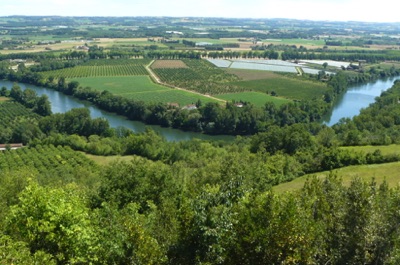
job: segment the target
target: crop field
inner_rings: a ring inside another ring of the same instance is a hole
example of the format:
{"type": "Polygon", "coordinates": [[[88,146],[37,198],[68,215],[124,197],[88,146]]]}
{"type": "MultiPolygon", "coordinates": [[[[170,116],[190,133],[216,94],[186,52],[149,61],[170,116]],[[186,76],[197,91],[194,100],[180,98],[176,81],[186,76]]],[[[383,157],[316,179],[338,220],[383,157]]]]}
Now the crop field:
{"type": "Polygon", "coordinates": [[[90,77],[113,76],[129,76],[148,75],[145,65],[149,64],[151,60],[143,59],[119,59],[115,60],[109,59],[110,60],[101,59],[99,60],[91,60],[82,65],[53,71],[42,72],[43,77],[48,77],[52,76],[57,79],[61,77],[69,78],[90,77]]]}
{"type": "Polygon", "coordinates": [[[121,76],[117,77],[97,77],[75,78],[71,80],[78,81],[80,85],[84,87],[88,86],[94,89],[102,91],[106,90],[110,92],[115,95],[120,95],[122,96],[126,94],[146,92],[154,92],[164,90],[169,90],[169,88],[153,83],[148,76],[121,76]]]}
{"type": "Polygon", "coordinates": [[[206,60],[218,67],[223,68],[229,68],[231,66],[232,62],[228,60],[222,59],[208,59],[206,60]]]}
{"type": "Polygon", "coordinates": [[[153,83],[148,76],[140,76],[126,77],[120,76],[122,77],[102,77],[80,78],[76,78],[72,80],[79,82],[81,86],[88,86],[100,91],[106,90],[113,94],[141,101],[148,102],[178,103],[182,106],[193,103],[196,103],[199,99],[203,102],[218,102],[207,97],[180,90],[170,88],[153,83]]]}
{"type": "Polygon", "coordinates": [[[154,69],[167,69],[186,68],[190,68],[181,60],[158,60],[154,62],[151,67],[154,69]]]}
{"type": "Polygon", "coordinates": [[[279,45],[295,45],[298,47],[303,46],[307,48],[322,48],[325,44],[324,40],[320,40],[302,39],[266,39],[261,41],[266,45],[270,44],[279,45]]]}
{"type": "Polygon", "coordinates": [[[4,97],[0,97],[0,102],[4,102],[9,100],[9,98],[4,97]]]}
{"type": "Polygon", "coordinates": [[[61,77],[69,78],[84,77],[90,77],[113,76],[127,76],[144,75],[148,75],[148,73],[144,66],[140,65],[117,65],[107,66],[77,66],[72,68],[68,68],[52,71],[42,72],[44,77],[48,77],[52,76],[57,79],[61,77]]]}
{"type": "Polygon", "coordinates": [[[244,81],[255,80],[267,79],[272,78],[282,78],[282,76],[278,74],[272,72],[255,70],[234,69],[233,69],[226,69],[227,72],[231,74],[233,74],[237,76],[244,81]]]}
{"type": "MultiPolygon", "coordinates": [[[[342,178],[345,185],[349,185],[352,179],[359,177],[366,181],[371,181],[373,177],[375,181],[379,184],[386,180],[390,187],[394,187],[400,184],[400,175],[399,171],[400,167],[400,162],[394,162],[396,163],[391,163],[370,165],[352,166],[339,169],[332,171],[336,174],[342,178]]],[[[290,182],[284,183],[274,187],[273,190],[278,193],[281,193],[289,191],[295,191],[301,189],[308,178],[312,176],[322,179],[326,178],[331,172],[326,171],[324,172],[307,175],[296,179],[290,182]]]]}
{"type": "Polygon", "coordinates": [[[260,107],[264,106],[266,102],[273,102],[276,106],[280,106],[283,104],[290,102],[290,100],[284,98],[276,97],[271,96],[264,93],[258,92],[253,92],[249,91],[251,92],[246,92],[234,93],[218,95],[217,97],[223,99],[227,101],[236,101],[250,102],[256,106],[260,107]]]}
{"type": "Polygon", "coordinates": [[[22,105],[18,103],[11,101],[3,101],[0,105],[0,127],[11,130],[17,127],[21,122],[26,121],[32,123],[36,123],[40,119],[39,115],[26,108],[22,105]]]}
{"type": "Polygon", "coordinates": [[[271,93],[273,90],[278,96],[283,97],[290,99],[304,100],[311,99],[315,97],[322,97],[327,90],[328,92],[328,88],[325,83],[320,83],[309,81],[288,77],[276,75],[266,79],[252,80],[244,81],[240,81],[231,83],[248,91],[249,90],[257,91],[265,93],[271,93]]]}
{"type": "Polygon", "coordinates": [[[149,59],[97,59],[95,60],[90,60],[81,65],[84,66],[114,66],[125,65],[129,65],[142,66],[147,65],[152,61],[149,59]]]}
{"type": "Polygon", "coordinates": [[[200,93],[213,95],[217,94],[237,92],[242,92],[239,88],[229,83],[240,79],[236,76],[228,73],[205,60],[196,60],[184,59],[183,61],[189,68],[154,68],[152,67],[155,73],[160,79],[164,83],[174,86],[196,91],[200,93]]]}
{"type": "Polygon", "coordinates": [[[330,66],[338,68],[341,68],[342,66],[346,67],[350,65],[350,63],[348,62],[344,62],[328,60],[302,60],[299,62],[303,62],[311,64],[323,65],[325,62],[330,66]]]}
{"type": "Polygon", "coordinates": [[[24,168],[34,168],[40,173],[48,172],[51,170],[73,171],[77,167],[82,166],[89,167],[94,167],[95,163],[81,153],[74,151],[69,147],[65,147],[49,145],[50,146],[38,146],[34,148],[22,148],[15,150],[0,152],[0,171],[14,170],[24,168]]]}
{"type": "Polygon", "coordinates": [[[233,62],[230,68],[239,69],[259,70],[269,71],[274,72],[279,72],[292,73],[296,74],[297,72],[296,67],[292,66],[287,66],[273,65],[257,63],[239,62],[233,62]]]}
{"type": "MultiPolygon", "coordinates": [[[[298,69],[302,69],[304,73],[316,75],[319,73],[320,69],[316,69],[306,66],[298,64],[280,60],[249,60],[239,59],[235,60],[217,59],[209,59],[208,61],[218,67],[223,68],[235,69],[252,70],[256,70],[273,72],[298,74],[300,73],[298,69]]],[[[335,73],[329,72],[325,72],[329,74],[333,74],[335,73]]]]}
{"type": "Polygon", "coordinates": [[[204,103],[211,102],[219,102],[215,100],[207,97],[180,90],[171,89],[167,90],[153,92],[147,92],[137,93],[125,94],[124,96],[140,101],[158,103],[156,102],[169,103],[178,103],[182,107],[189,104],[193,104],[200,100],[204,103]]]}

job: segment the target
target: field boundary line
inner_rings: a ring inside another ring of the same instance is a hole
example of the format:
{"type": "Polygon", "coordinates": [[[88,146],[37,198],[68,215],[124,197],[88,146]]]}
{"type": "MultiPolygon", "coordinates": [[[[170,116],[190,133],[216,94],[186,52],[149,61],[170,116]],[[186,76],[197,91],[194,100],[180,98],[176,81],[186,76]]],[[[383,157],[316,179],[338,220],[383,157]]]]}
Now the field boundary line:
{"type": "Polygon", "coordinates": [[[188,92],[194,94],[199,95],[216,100],[220,102],[226,103],[228,101],[221,99],[217,98],[210,95],[206,95],[198,92],[192,91],[187,89],[174,86],[167,84],[161,81],[157,75],[155,74],[151,68],[151,66],[155,61],[156,60],[152,60],[149,64],[145,66],[146,69],[150,75],[151,78],[150,79],[154,82],[156,83],[170,88],[188,92]]]}
{"type": "Polygon", "coordinates": [[[304,73],[303,69],[301,68],[303,67],[297,67],[296,65],[295,69],[297,70],[299,76],[302,76],[304,73]]]}

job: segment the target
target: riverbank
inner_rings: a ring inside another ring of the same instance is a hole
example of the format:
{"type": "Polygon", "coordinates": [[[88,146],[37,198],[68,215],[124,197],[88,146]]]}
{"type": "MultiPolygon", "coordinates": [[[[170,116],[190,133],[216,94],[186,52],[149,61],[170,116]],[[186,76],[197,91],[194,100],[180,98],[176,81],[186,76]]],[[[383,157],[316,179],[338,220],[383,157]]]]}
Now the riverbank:
{"type": "MultiPolygon", "coordinates": [[[[88,108],[92,118],[102,117],[107,119],[113,128],[124,127],[129,129],[137,133],[144,132],[148,128],[153,130],[169,141],[182,141],[194,139],[197,139],[213,141],[232,141],[236,138],[232,136],[224,135],[209,135],[192,132],[187,132],[171,128],[167,128],[155,125],[147,125],[142,122],[129,120],[126,117],[105,111],[98,108],[89,102],[85,101],[79,100],[71,96],[66,95],[53,89],[32,85],[21,83],[17,84],[24,90],[27,88],[33,89],[39,96],[44,94],[47,95],[51,103],[52,111],[54,113],[63,113],[75,108],[88,108]]],[[[4,80],[0,80],[0,87],[5,87],[9,89],[13,86],[14,82],[4,80]]]]}
{"type": "MultiPolygon", "coordinates": [[[[327,98],[310,100],[291,103],[278,107],[273,104],[268,104],[263,108],[258,108],[250,104],[245,103],[238,105],[231,103],[227,103],[226,108],[221,108],[219,104],[207,103],[204,107],[200,102],[187,108],[180,108],[173,105],[162,103],[147,104],[143,102],[116,96],[107,91],[101,92],[88,87],[83,88],[76,82],[67,83],[64,78],[57,83],[46,81],[44,89],[49,89],[94,104],[100,110],[123,116],[127,119],[138,122],[142,122],[148,126],[160,125],[167,130],[180,130],[185,134],[189,132],[200,135],[246,135],[250,135],[265,131],[272,125],[283,126],[299,123],[323,122],[331,126],[341,118],[353,116],[357,113],[346,116],[349,111],[345,110],[338,117],[333,119],[327,118],[327,113],[332,113],[330,117],[337,117],[335,104],[341,104],[340,98],[353,89],[348,87],[348,76],[337,74],[331,82],[332,92],[330,98],[337,99],[334,104],[328,102],[327,98]]],[[[364,104],[358,104],[365,102],[356,100],[356,104],[351,104],[349,108],[358,111],[373,102],[374,95],[371,100],[364,104]]],[[[389,83],[385,88],[390,88],[389,83]]]]}

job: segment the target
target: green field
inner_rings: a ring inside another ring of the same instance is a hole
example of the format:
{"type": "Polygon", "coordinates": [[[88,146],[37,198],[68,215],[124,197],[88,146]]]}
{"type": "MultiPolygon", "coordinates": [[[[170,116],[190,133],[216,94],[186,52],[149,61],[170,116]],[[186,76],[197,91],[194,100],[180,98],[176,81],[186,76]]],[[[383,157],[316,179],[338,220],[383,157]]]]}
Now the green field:
{"type": "Polygon", "coordinates": [[[83,87],[88,86],[100,91],[107,90],[115,95],[128,95],[134,93],[149,92],[153,92],[165,90],[170,90],[169,88],[153,83],[148,76],[121,76],[115,77],[95,77],[77,78],[71,79],[78,82],[83,87]]]}
{"type": "Polygon", "coordinates": [[[276,106],[280,106],[291,101],[287,99],[278,97],[274,97],[260,92],[242,92],[238,93],[234,93],[218,95],[216,97],[223,99],[227,101],[239,101],[250,102],[256,106],[260,107],[264,106],[266,102],[273,102],[276,106]]]}
{"type": "Polygon", "coordinates": [[[322,97],[328,89],[325,83],[320,83],[304,80],[283,76],[276,75],[278,76],[265,79],[255,80],[248,80],[233,82],[231,84],[242,88],[246,90],[250,90],[257,91],[265,93],[271,93],[273,90],[278,96],[283,97],[290,99],[305,100],[309,100],[316,97],[322,97]]]}
{"type": "Polygon", "coordinates": [[[80,83],[80,85],[84,87],[88,86],[100,91],[107,90],[113,94],[146,102],[151,102],[178,103],[182,106],[194,103],[200,99],[203,103],[210,102],[218,102],[205,96],[204,96],[180,90],[173,89],[153,83],[148,76],[120,76],[118,77],[100,77],[78,78],[71,79],[80,83]]]}
{"type": "MultiPolygon", "coordinates": [[[[345,185],[349,185],[352,180],[356,177],[359,177],[366,181],[370,181],[373,177],[377,183],[381,183],[385,180],[387,181],[390,187],[394,187],[400,184],[400,162],[394,162],[396,163],[378,164],[371,165],[351,166],[331,171],[335,173],[342,178],[345,185]]],[[[290,182],[284,183],[273,187],[273,190],[278,193],[289,191],[293,191],[301,189],[304,185],[305,181],[311,176],[315,176],[319,178],[324,178],[332,172],[326,171],[318,173],[307,175],[296,179],[290,182]]]]}
{"type": "Polygon", "coordinates": [[[180,106],[184,106],[188,104],[193,104],[200,100],[204,103],[211,102],[215,102],[220,103],[219,101],[203,96],[180,90],[171,89],[167,90],[155,92],[151,92],[135,93],[129,94],[129,97],[138,100],[146,102],[152,102],[175,103],[179,103],[180,106]]]}
{"type": "Polygon", "coordinates": [[[100,156],[83,153],[85,156],[93,161],[97,164],[102,166],[107,165],[113,162],[120,161],[129,161],[133,159],[135,157],[133,156],[119,156],[121,155],[115,156],[100,156]]]}
{"type": "Polygon", "coordinates": [[[314,46],[323,46],[325,45],[325,41],[323,39],[319,40],[303,39],[266,39],[261,41],[264,43],[271,43],[277,45],[281,44],[282,45],[288,45],[305,46],[309,46],[307,47],[314,46]]]}
{"type": "Polygon", "coordinates": [[[143,65],[131,65],[125,64],[127,65],[113,65],[91,66],[77,66],[70,68],[66,68],[58,70],[51,71],[41,72],[42,75],[47,78],[51,76],[55,77],[57,79],[61,77],[69,78],[80,77],[90,77],[113,76],[123,76],[144,75],[148,75],[147,71],[143,65]]]}
{"type": "Polygon", "coordinates": [[[400,145],[396,145],[392,144],[394,145],[378,146],[355,146],[345,147],[341,147],[341,149],[358,152],[368,153],[372,153],[377,150],[380,150],[382,155],[400,155],[400,145]]]}

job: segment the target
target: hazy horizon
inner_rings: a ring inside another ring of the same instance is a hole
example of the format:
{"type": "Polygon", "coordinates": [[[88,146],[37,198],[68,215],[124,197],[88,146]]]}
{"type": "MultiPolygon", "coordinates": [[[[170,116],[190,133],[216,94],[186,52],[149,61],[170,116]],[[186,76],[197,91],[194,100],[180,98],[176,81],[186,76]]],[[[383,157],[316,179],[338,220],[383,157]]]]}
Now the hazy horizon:
{"type": "Polygon", "coordinates": [[[175,0],[169,1],[155,0],[151,1],[141,0],[116,0],[112,1],[100,0],[15,0],[0,4],[0,16],[11,16],[15,15],[26,16],[89,16],[130,17],[146,16],[163,17],[208,17],[231,18],[263,18],[268,19],[277,18],[322,21],[341,21],[378,22],[400,22],[400,18],[397,13],[395,0],[382,0],[379,5],[366,4],[363,0],[283,0],[279,1],[263,0],[249,0],[244,3],[240,0],[215,0],[211,1],[175,0]]]}

